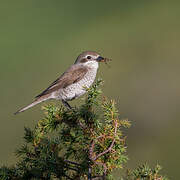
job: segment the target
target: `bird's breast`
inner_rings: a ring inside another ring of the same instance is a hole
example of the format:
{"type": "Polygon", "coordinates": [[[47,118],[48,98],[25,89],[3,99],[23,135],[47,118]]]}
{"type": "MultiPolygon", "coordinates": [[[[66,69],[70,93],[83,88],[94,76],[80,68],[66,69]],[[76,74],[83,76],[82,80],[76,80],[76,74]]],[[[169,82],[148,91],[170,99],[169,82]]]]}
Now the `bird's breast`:
{"type": "Polygon", "coordinates": [[[70,85],[63,89],[62,88],[59,94],[60,95],[60,99],[63,99],[69,101],[67,100],[71,100],[77,98],[82,95],[86,92],[85,87],[89,88],[92,84],[94,81],[96,77],[97,71],[97,69],[93,68],[94,69],[89,69],[82,79],[78,81],[77,82],[70,85]]]}

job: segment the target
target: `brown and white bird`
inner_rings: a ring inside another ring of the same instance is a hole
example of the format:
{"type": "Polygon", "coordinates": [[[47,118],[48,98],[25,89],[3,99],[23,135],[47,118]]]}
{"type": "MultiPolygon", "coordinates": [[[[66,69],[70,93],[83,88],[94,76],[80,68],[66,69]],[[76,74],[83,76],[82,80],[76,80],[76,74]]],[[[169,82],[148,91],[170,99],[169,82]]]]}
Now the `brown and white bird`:
{"type": "Polygon", "coordinates": [[[89,88],[95,80],[98,68],[98,63],[101,62],[105,62],[109,60],[110,59],[104,58],[101,56],[96,52],[92,51],[87,51],[82,53],[81,53],[77,58],[74,64],[71,66],[56,80],[46,89],[40,94],[36,96],[34,101],[29,105],[17,111],[15,114],[22,112],[42,102],[50,99],[54,99],[61,100],[64,105],[69,109],[71,109],[71,107],[68,103],[67,101],[70,101],[77,98],[82,95],[87,91],[83,88],[85,87],[89,88]]]}

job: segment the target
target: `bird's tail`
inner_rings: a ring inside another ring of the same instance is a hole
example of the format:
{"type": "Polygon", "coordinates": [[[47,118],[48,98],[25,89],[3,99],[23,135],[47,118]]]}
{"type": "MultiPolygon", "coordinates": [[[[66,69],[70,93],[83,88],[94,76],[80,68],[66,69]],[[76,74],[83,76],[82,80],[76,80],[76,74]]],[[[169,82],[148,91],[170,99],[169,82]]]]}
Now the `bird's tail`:
{"type": "Polygon", "coordinates": [[[22,108],[13,114],[15,114],[15,115],[21,112],[23,112],[28,109],[38,104],[51,98],[49,95],[45,95],[43,96],[42,96],[36,99],[30,104],[29,105],[22,108]]]}

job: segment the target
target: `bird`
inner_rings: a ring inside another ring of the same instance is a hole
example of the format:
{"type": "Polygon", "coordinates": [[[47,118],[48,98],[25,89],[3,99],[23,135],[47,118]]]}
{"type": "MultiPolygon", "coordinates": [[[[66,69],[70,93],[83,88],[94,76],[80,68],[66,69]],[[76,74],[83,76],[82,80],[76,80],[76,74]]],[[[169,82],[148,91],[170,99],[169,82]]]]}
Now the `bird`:
{"type": "Polygon", "coordinates": [[[61,100],[63,105],[68,109],[72,109],[68,102],[73,100],[85,94],[86,92],[85,87],[88,88],[92,85],[96,77],[97,71],[99,66],[99,62],[105,62],[105,63],[110,60],[110,59],[102,57],[101,55],[94,51],[85,51],[80,54],[75,61],[76,62],[72,65],[58,78],[46,89],[43,92],[36,96],[34,101],[30,104],[22,108],[13,114],[17,114],[26,110],[44,101],[52,99],[61,100]]]}

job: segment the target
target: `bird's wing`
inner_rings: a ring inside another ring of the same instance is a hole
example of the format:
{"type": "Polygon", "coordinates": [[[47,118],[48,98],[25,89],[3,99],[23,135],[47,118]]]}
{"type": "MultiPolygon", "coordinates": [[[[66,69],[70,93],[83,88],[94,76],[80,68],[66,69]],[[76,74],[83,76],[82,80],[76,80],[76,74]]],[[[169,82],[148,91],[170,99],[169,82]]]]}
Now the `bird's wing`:
{"type": "Polygon", "coordinates": [[[89,70],[86,67],[82,66],[80,66],[72,65],[70,68],[57,79],[46,89],[41,93],[34,98],[38,98],[47,94],[51,94],[50,93],[62,88],[66,88],[68,86],[81,80],[87,72],[89,70]]]}

